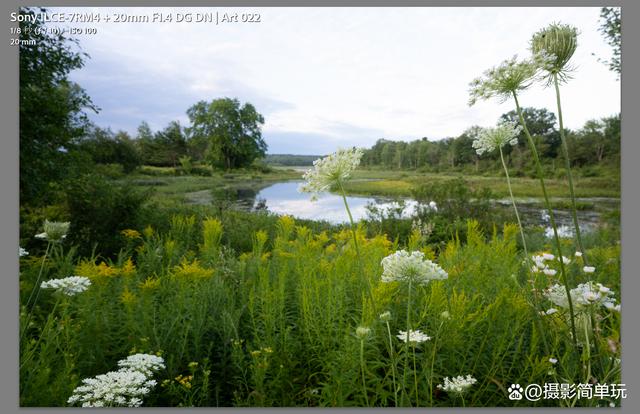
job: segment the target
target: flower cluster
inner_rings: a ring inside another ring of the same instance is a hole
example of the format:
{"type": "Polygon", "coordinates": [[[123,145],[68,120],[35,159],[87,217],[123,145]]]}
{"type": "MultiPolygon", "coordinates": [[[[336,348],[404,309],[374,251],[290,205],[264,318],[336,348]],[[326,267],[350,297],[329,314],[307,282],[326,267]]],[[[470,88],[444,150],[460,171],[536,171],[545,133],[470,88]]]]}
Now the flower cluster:
{"type": "Polygon", "coordinates": [[[363,339],[367,337],[370,334],[371,330],[371,329],[367,327],[359,326],[356,330],[356,335],[359,339],[363,339]]]}
{"type": "Polygon", "coordinates": [[[131,355],[125,359],[119,361],[118,366],[123,369],[140,372],[147,376],[151,376],[154,372],[164,368],[164,362],[163,358],[152,354],[143,354],[139,353],[137,354],[131,355]]]}
{"type": "Polygon", "coordinates": [[[140,407],[143,402],[142,397],[146,396],[156,384],[155,380],[150,378],[153,373],[165,367],[163,359],[154,355],[144,354],[136,354],[117,362],[121,369],[82,380],[83,385],[76,387],[67,403],[72,405],[80,404],[84,407],[140,407]]]}
{"type": "Polygon", "coordinates": [[[444,384],[437,385],[437,388],[445,391],[458,394],[462,394],[470,387],[478,381],[470,375],[465,376],[467,377],[460,376],[451,378],[447,377],[444,378],[444,384]]]}
{"type": "Polygon", "coordinates": [[[45,232],[34,235],[37,238],[46,240],[50,242],[61,242],[66,236],[70,226],[70,222],[52,222],[45,220],[43,227],[45,232]]]}
{"type": "Polygon", "coordinates": [[[79,293],[86,291],[91,284],[89,278],[81,276],[72,276],[62,279],[53,279],[42,282],[40,287],[43,289],[55,289],[56,291],[68,296],[73,296],[79,293]]]}
{"type": "Polygon", "coordinates": [[[298,190],[302,192],[312,193],[312,200],[317,199],[317,194],[329,190],[332,186],[343,182],[349,178],[351,174],[357,167],[363,154],[363,150],[359,148],[353,148],[351,149],[339,149],[334,153],[326,157],[314,161],[314,168],[307,171],[303,176],[305,183],[300,186],[298,190]]]}
{"type": "Polygon", "coordinates": [[[23,257],[29,255],[28,251],[21,247],[19,247],[19,257],[23,257]]]}
{"type": "MultiPolygon", "coordinates": [[[[612,297],[614,293],[611,289],[599,283],[589,282],[578,285],[576,288],[570,290],[570,293],[573,305],[577,308],[585,308],[592,305],[601,305],[611,310],[620,311],[620,305],[616,304],[616,300],[612,297]]],[[[557,305],[564,308],[568,308],[568,300],[565,287],[559,284],[555,284],[544,291],[544,295],[552,302],[557,305]]]]}
{"type": "Polygon", "coordinates": [[[556,270],[550,267],[547,262],[550,261],[557,262],[562,261],[563,264],[568,264],[572,261],[570,259],[564,256],[557,258],[552,254],[544,253],[539,255],[535,255],[531,257],[533,264],[531,271],[534,273],[539,273],[541,272],[549,276],[554,276],[557,272],[556,270]]]}
{"type": "Polygon", "coordinates": [[[480,99],[485,100],[495,97],[503,102],[510,98],[516,92],[527,89],[532,83],[537,70],[537,66],[534,62],[527,60],[519,62],[516,55],[511,59],[505,60],[498,66],[490,69],[484,72],[483,77],[476,78],[470,84],[470,96],[469,105],[473,105],[480,99]]]}
{"type": "Polygon", "coordinates": [[[149,393],[151,389],[157,382],[138,371],[122,370],[109,372],[92,378],[83,379],[83,384],[75,389],[72,396],[68,399],[67,403],[72,404],[81,403],[83,407],[102,407],[115,406],[138,407],[143,403],[142,398],[149,393]]]}
{"type": "Polygon", "coordinates": [[[430,337],[419,330],[414,330],[404,331],[400,330],[397,336],[400,340],[407,342],[407,336],[408,338],[408,342],[415,344],[427,341],[431,339],[430,337]]]}
{"type": "Polygon", "coordinates": [[[424,253],[417,251],[410,253],[404,250],[400,250],[382,259],[381,264],[383,267],[382,282],[405,281],[409,281],[419,284],[426,284],[431,280],[439,280],[448,278],[448,273],[435,263],[430,260],[424,258],[424,253]]]}
{"type": "Polygon", "coordinates": [[[568,72],[572,70],[567,64],[575,52],[577,45],[577,39],[578,33],[576,28],[568,25],[554,23],[535,33],[531,40],[531,50],[540,68],[546,71],[550,74],[558,74],[562,81],[568,77],[568,72]]]}
{"type": "Polygon", "coordinates": [[[514,146],[518,144],[518,136],[522,130],[521,126],[514,122],[507,121],[499,124],[494,128],[484,128],[472,142],[472,146],[476,151],[478,155],[491,152],[508,144],[514,146]]]}

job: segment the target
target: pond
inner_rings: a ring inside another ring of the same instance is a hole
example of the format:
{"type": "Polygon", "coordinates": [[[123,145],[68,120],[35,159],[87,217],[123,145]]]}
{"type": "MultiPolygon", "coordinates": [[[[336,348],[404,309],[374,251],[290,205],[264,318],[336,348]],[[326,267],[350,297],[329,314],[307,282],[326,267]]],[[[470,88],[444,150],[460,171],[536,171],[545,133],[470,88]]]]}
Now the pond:
{"type": "MultiPolygon", "coordinates": [[[[302,219],[323,220],[336,224],[349,222],[342,197],[336,194],[326,193],[320,194],[317,201],[311,203],[310,194],[297,192],[302,181],[297,180],[270,184],[259,183],[245,186],[240,184],[232,188],[200,191],[186,194],[187,202],[195,204],[209,204],[215,201],[223,200],[232,204],[235,208],[251,211],[265,209],[277,214],[286,214],[302,219]]],[[[588,232],[598,225],[602,212],[620,209],[619,199],[611,198],[580,198],[577,202],[594,207],[578,210],[578,216],[582,230],[588,232]]],[[[354,220],[358,221],[367,217],[367,204],[373,204],[379,209],[384,210],[398,206],[397,202],[387,197],[348,196],[347,198],[354,220]]],[[[535,198],[522,198],[517,200],[519,211],[524,224],[549,226],[548,219],[542,206],[542,200],[535,198]]],[[[569,209],[553,209],[559,226],[572,227],[572,219],[569,209]]],[[[404,217],[410,216],[417,204],[415,200],[404,199],[405,204],[404,217]]],[[[510,199],[495,200],[496,205],[511,207],[510,199]]],[[[551,202],[562,202],[568,206],[569,198],[553,198],[551,202]]]]}

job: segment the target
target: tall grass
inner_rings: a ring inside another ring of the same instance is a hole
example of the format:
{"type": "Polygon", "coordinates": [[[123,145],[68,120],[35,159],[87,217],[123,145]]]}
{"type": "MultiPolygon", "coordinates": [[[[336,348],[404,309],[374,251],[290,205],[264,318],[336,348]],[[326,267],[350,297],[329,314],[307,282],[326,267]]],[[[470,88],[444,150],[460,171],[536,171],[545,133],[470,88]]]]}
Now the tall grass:
{"type": "MultiPolygon", "coordinates": [[[[521,283],[525,273],[516,248],[517,227],[512,225],[486,239],[473,221],[469,223],[466,240],[453,239],[437,259],[450,278],[414,288],[409,309],[407,289],[395,283],[381,283],[381,260],[400,247],[383,235],[367,238],[361,230],[356,232],[363,270],[368,280],[361,278],[352,231],[315,232],[286,216],[280,219],[273,237],[263,230],[252,234],[252,251],[237,255],[219,243],[225,230],[214,218],[201,223],[187,217],[174,217],[171,228],[164,233],[149,229],[142,233],[136,247],[115,261],[59,256],[43,271],[44,279],[74,273],[90,277],[92,284],[88,291],[60,302],[56,295],[45,291],[21,346],[21,406],[62,406],[82,379],[109,371],[122,357],[135,352],[161,353],[167,368],[156,375],[158,383],[144,405],[179,406],[395,406],[403,403],[414,406],[457,406],[462,401],[436,388],[445,376],[470,374],[479,380],[464,396],[465,406],[559,405],[560,401],[512,402],[505,389],[512,383],[548,383],[550,370],[557,370],[560,377],[577,383],[585,380],[561,315],[551,315],[545,328],[552,347],[546,352],[521,283]],[[407,351],[395,334],[406,329],[407,309],[411,323],[434,338],[407,351]],[[377,305],[391,313],[389,319],[382,321],[368,304],[367,283],[371,283],[377,305]],[[371,331],[362,342],[354,333],[365,313],[371,331]],[[398,375],[414,379],[399,395],[398,375]],[[554,367],[549,361],[551,355],[561,361],[554,367]],[[400,363],[408,355],[413,363],[400,363]]],[[[619,382],[619,348],[613,351],[608,341],[619,341],[619,314],[602,309],[596,310],[594,321],[599,327],[589,332],[589,342],[597,345],[587,357],[592,376],[619,382]]],[[[591,248],[591,259],[604,269],[594,277],[617,291],[619,287],[619,248],[591,248]]],[[[22,258],[22,277],[25,296],[38,275],[42,258],[22,258]]],[[[433,258],[431,251],[414,236],[411,246],[433,258]]],[[[576,261],[567,269],[576,282],[583,276],[576,261]]],[[[595,405],[597,401],[575,400],[576,405],[595,405]]]]}

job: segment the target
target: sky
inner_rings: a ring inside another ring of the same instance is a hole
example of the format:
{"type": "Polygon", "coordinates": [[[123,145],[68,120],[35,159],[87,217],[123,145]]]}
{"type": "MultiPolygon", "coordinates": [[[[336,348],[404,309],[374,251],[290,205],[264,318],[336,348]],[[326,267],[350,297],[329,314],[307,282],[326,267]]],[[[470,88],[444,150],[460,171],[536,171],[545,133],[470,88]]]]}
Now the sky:
{"type": "MultiPolygon", "coordinates": [[[[185,111],[198,101],[229,97],[253,104],[266,120],[261,132],[268,146],[268,153],[283,153],[325,155],[340,147],[371,146],[380,138],[405,141],[426,137],[432,140],[458,136],[471,125],[491,126],[515,105],[511,102],[482,101],[469,108],[469,82],[489,68],[513,56],[528,57],[531,34],[553,22],[571,24],[579,29],[579,46],[571,62],[575,69],[572,79],[561,88],[565,127],[579,129],[587,120],[613,115],[620,111],[620,84],[615,73],[599,60],[611,57],[611,49],[598,31],[600,9],[588,7],[556,8],[157,8],[54,8],[50,12],[100,12],[103,16],[124,13],[135,21],[137,16],[172,15],[173,22],[90,23],[61,25],[96,28],[96,33],[76,36],[83,51],[89,54],[84,67],[71,73],[71,78],[85,88],[101,111],[90,118],[99,126],[126,131],[135,136],[139,124],[145,120],[155,132],[177,119],[184,127],[190,125],[185,111]],[[260,22],[199,23],[175,22],[179,13],[215,13],[233,15],[260,15],[260,22]]],[[[555,109],[555,91],[539,83],[520,95],[521,106],[555,109]]]]}

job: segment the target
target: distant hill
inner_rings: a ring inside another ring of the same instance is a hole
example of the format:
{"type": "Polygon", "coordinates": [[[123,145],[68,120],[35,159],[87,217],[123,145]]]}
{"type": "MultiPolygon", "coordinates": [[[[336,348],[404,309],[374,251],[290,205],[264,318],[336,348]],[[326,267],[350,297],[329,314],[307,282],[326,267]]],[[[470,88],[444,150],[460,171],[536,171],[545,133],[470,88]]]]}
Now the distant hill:
{"type": "Polygon", "coordinates": [[[311,166],[315,160],[322,157],[321,155],[305,155],[283,154],[267,154],[264,159],[265,162],[270,165],[291,166],[311,166]]]}

